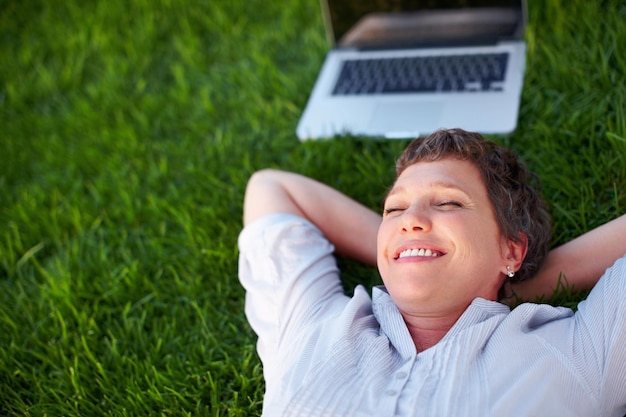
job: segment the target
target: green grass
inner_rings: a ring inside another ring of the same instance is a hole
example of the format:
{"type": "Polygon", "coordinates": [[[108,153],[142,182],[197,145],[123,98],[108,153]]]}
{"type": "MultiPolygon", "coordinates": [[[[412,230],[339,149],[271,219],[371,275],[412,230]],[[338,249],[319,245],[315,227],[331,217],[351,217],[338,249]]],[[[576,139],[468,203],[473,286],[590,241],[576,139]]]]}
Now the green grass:
{"type": "MultiPolygon", "coordinates": [[[[220,0],[188,2],[181,0],[77,1],[52,2],[3,0],[0,9],[0,416],[172,415],[245,416],[260,414],[263,390],[262,370],[255,352],[255,338],[243,316],[243,292],[237,280],[237,237],[241,227],[242,196],[247,178],[256,169],[272,166],[312,175],[377,208],[392,175],[392,163],[407,141],[387,142],[353,138],[300,144],[293,133],[327,48],[317,1],[220,0]]],[[[626,5],[620,0],[531,1],[526,82],[518,128],[512,135],[495,139],[513,148],[541,175],[555,224],[554,244],[561,243],[626,211],[626,59],[622,51],[626,41],[626,5]]],[[[377,272],[343,260],[348,291],[358,279],[368,283],[377,282],[377,272]]],[[[549,301],[572,306],[581,298],[566,294],[549,301]]]]}

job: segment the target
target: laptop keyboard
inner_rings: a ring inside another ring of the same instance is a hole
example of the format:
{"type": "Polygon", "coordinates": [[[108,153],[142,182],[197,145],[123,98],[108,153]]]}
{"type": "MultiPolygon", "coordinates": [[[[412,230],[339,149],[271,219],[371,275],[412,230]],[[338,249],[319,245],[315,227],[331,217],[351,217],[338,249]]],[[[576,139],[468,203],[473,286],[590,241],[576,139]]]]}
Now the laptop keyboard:
{"type": "Polygon", "coordinates": [[[333,95],[347,95],[393,93],[473,92],[502,91],[504,78],[509,57],[508,53],[492,53],[488,54],[456,55],[443,55],[437,56],[348,60],[344,62],[338,81],[333,91],[333,95]]]}

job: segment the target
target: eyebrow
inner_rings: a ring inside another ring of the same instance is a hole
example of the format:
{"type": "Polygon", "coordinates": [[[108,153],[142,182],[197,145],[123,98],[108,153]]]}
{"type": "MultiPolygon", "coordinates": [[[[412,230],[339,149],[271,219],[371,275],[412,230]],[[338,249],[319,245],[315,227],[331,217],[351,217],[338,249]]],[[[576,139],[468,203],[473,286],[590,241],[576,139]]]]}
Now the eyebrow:
{"type": "MultiPolygon", "coordinates": [[[[434,181],[428,184],[428,188],[448,189],[460,192],[469,198],[469,194],[465,190],[455,183],[444,181],[438,180],[440,181],[434,181]]],[[[394,185],[386,194],[383,200],[383,205],[388,198],[396,194],[403,192],[407,188],[403,186],[397,187],[394,185]]]]}

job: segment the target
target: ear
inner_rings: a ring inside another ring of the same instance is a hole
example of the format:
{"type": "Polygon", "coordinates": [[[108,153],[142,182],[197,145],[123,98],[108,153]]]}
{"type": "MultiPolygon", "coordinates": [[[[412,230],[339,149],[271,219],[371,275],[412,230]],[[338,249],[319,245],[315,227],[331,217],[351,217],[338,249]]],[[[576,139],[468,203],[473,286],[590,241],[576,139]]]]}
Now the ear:
{"type": "Polygon", "coordinates": [[[507,263],[502,268],[503,274],[507,273],[506,267],[509,266],[515,271],[519,270],[526,255],[528,247],[528,239],[525,233],[519,232],[518,236],[520,241],[516,241],[509,239],[505,239],[503,243],[502,251],[502,259],[507,263]]]}

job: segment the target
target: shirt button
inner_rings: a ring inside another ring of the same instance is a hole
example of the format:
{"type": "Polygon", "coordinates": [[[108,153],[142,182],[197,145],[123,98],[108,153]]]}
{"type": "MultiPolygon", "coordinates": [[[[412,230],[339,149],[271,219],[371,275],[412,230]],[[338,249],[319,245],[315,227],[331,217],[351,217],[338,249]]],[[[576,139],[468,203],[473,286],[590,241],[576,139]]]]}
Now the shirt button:
{"type": "Polygon", "coordinates": [[[396,378],[399,380],[405,379],[407,377],[407,373],[405,372],[399,372],[396,374],[396,378]]]}
{"type": "Polygon", "coordinates": [[[397,391],[393,389],[390,389],[386,391],[385,394],[389,396],[395,396],[397,393],[397,391]]]}

